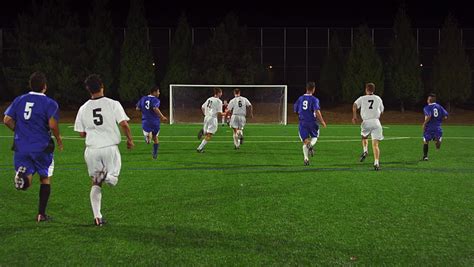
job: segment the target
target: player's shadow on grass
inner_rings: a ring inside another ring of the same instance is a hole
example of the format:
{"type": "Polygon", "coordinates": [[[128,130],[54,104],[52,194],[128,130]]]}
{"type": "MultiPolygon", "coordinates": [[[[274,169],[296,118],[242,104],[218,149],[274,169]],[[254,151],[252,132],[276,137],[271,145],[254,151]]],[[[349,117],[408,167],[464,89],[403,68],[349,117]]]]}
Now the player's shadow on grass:
{"type": "Polygon", "coordinates": [[[269,255],[279,259],[278,262],[284,262],[290,258],[292,259],[299,258],[301,259],[310,257],[316,254],[324,254],[338,252],[343,254],[350,255],[350,251],[339,244],[335,244],[329,245],[326,239],[319,242],[317,240],[307,241],[296,240],[289,237],[277,236],[260,233],[250,234],[209,230],[210,229],[170,225],[153,227],[149,227],[141,225],[126,226],[122,225],[107,225],[99,229],[90,226],[90,230],[83,228],[72,228],[71,231],[80,236],[95,240],[101,235],[108,238],[116,239],[121,242],[143,244],[145,248],[155,247],[167,250],[171,248],[189,248],[199,250],[224,250],[234,253],[253,253],[269,255]]]}

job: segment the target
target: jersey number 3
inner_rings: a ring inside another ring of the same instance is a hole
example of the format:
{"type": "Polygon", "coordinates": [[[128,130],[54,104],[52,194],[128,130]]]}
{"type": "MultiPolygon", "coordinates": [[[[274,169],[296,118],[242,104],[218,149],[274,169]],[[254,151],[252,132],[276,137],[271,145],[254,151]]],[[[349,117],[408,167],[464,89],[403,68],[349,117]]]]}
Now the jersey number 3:
{"type": "Polygon", "coordinates": [[[150,108],[150,101],[148,100],[146,101],[145,102],[145,107],[148,111],[150,108]]]}
{"type": "Polygon", "coordinates": [[[32,102],[26,102],[25,106],[24,117],[25,120],[29,120],[31,118],[32,112],[32,108],[34,105],[34,103],[32,102]]]}
{"type": "Polygon", "coordinates": [[[93,117],[94,117],[93,121],[95,125],[99,126],[103,124],[103,116],[101,114],[101,108],[95,108],[97,109],[93,109],[93,117]]]}

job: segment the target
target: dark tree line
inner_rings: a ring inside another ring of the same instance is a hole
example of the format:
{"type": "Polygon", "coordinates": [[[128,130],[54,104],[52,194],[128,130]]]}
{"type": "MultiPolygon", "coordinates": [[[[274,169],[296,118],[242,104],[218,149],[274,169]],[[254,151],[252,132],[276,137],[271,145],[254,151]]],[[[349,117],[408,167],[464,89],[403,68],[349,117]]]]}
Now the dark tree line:
{"type": "MultiPolygon", "coordinates": [[[[132,103],[154,84],[160,84],[165,95],[170,83],[255,84],[273,83],[271,72],[258,63],[255,45],[249,36],[246,27],[240,25],[237,16],[230,14],[216,27],[209,41],[200,45],[192,45],[190,27],[184,13],[180,18],[169,49],[169,60],[164,77],[158,82],[149,43],[149,36],[143,0],[131,0],[124,40],[119,40],[115,34],[110,12],[110,0],[94,0],[87,28],[80,28],[77,17],[69,10],[64,1],[56,0],[46,0],[40,5],[33,1],[30,9],[18,17],[16,29],[19,51],[18,68],[4,68],[0,57],[0,88],[12,97],[26,91],[29,74],[37,69],[45,72],[48,78],[50,94],[64,105],[78,105],[88,97],[81,83],[89,73],[99,73],[102,77],[108,94],[118,98],[122,101],[132,103]]],[[[321,70],[321,77],[310,77],[318,82],[319,92],[329,103],[351,102],[363,92],[365,82],[374,82],[380,95],[385,94],[397,102],[402,111],[420,101],[427,87],[433,90],[450,106],[465,102],[471,95],[471,71],[468,57],[463,45],[461,33],[454,18],[450,15],[446,20],[441,31],[441,42],[435,59],[432,82],[428,85],[422,84],[419,54],[416,47],[416,40],[408,17],[402,6],[396,16],[393,27],[393,37],[387,62],[383,63],[372,41],[369,28],[363,24],[355,32],[353,45],[348,53],[344,53],[336,35],[332,36],[328,53],[321,70]]]]}

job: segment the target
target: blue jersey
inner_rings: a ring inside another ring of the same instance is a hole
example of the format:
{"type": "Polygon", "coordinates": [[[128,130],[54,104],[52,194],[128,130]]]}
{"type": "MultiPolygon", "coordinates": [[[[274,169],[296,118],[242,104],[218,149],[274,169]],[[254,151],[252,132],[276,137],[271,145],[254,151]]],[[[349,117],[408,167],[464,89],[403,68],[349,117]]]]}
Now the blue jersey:
{"type": "Polygon", "coordinates": [[[426,125],[426,129],[429,130],[435,130],[440,128],[444,117],[448,116],[448,112],[440,105],[436,103],[432,103],[424,107],[424,114],[425,116],[429,116],[431,117],[427,124],[426,125]]]}
{"type": "Polygon", "coordinates": [[[294,105],[294,112],[298,113],[300,123],[301,122],[314,122],[316,121],[315,116],[315,111],[320,110],[319,101],[320,100],[312,95],[305,94],[305,95],[299,97],[295,104],[294,105]]]}
{"type": "Polygon", "coordinates": [[[159,108],[160,104],[160,100],[157,97],[150,95],[146,96],[143,96],[139,101],[136,106],[141,110],[142,114],[142,121],[153,122],[158,122],[160,121],[160,117],[158,116],[154,110],[154,108],[159,108]]]}
{"type": "Polygon", "coordinates": [[[59,110],[57,102],[41,93],[31,92],[17,97],[7,109],[4,114],[11,117],[15,120],[15,132],[14,137],[15,151],[27,153],[32,152],[43,152],[48,145],[51,139],[51,134],[49,126],[49,122],[50,118],[59,119],[59,110]]]}

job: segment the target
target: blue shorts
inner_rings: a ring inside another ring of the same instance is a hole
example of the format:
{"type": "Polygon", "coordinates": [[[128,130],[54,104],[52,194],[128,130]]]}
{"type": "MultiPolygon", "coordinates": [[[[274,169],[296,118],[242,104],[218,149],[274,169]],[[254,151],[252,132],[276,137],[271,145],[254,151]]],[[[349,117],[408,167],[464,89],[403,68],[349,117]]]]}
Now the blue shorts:
{"type": "Polygon", "coordinates": [[[149,133],[151,132],[153,136],[155,136],[159,133],[160,129],[160,124],[159,120],[157,123],[156,121],[150,122],[146,121],[142,121],[142,127],[143,131],[149,133]]]}
{"type": "Polygon", "coordinates": [[[14,165],[16,172],[19,167],[26,167],[26,175],[38,173],[40,177],[52,177],[54,169],[54,164],[53,153],[43,152],[31,152],[27,153],[19,152],[14,152],[14,165]]]}
{"type": "Polygon", "coordinates": [[[299,125],[299,135],[302,141],[308,138],[320,137],[319,136],[319,125],[315,122],[309,122],[311,123],[304,122],[300,122],[299,125]]]}
{"type": "Polygon", "coordinates": [[[437,140],[441,141],[442,137],[442,132],[441,128],[437,129],[425,129],[424,133],[423,134],[423,138],[425,142],[432,141],[437,141],[437,140]]]}

